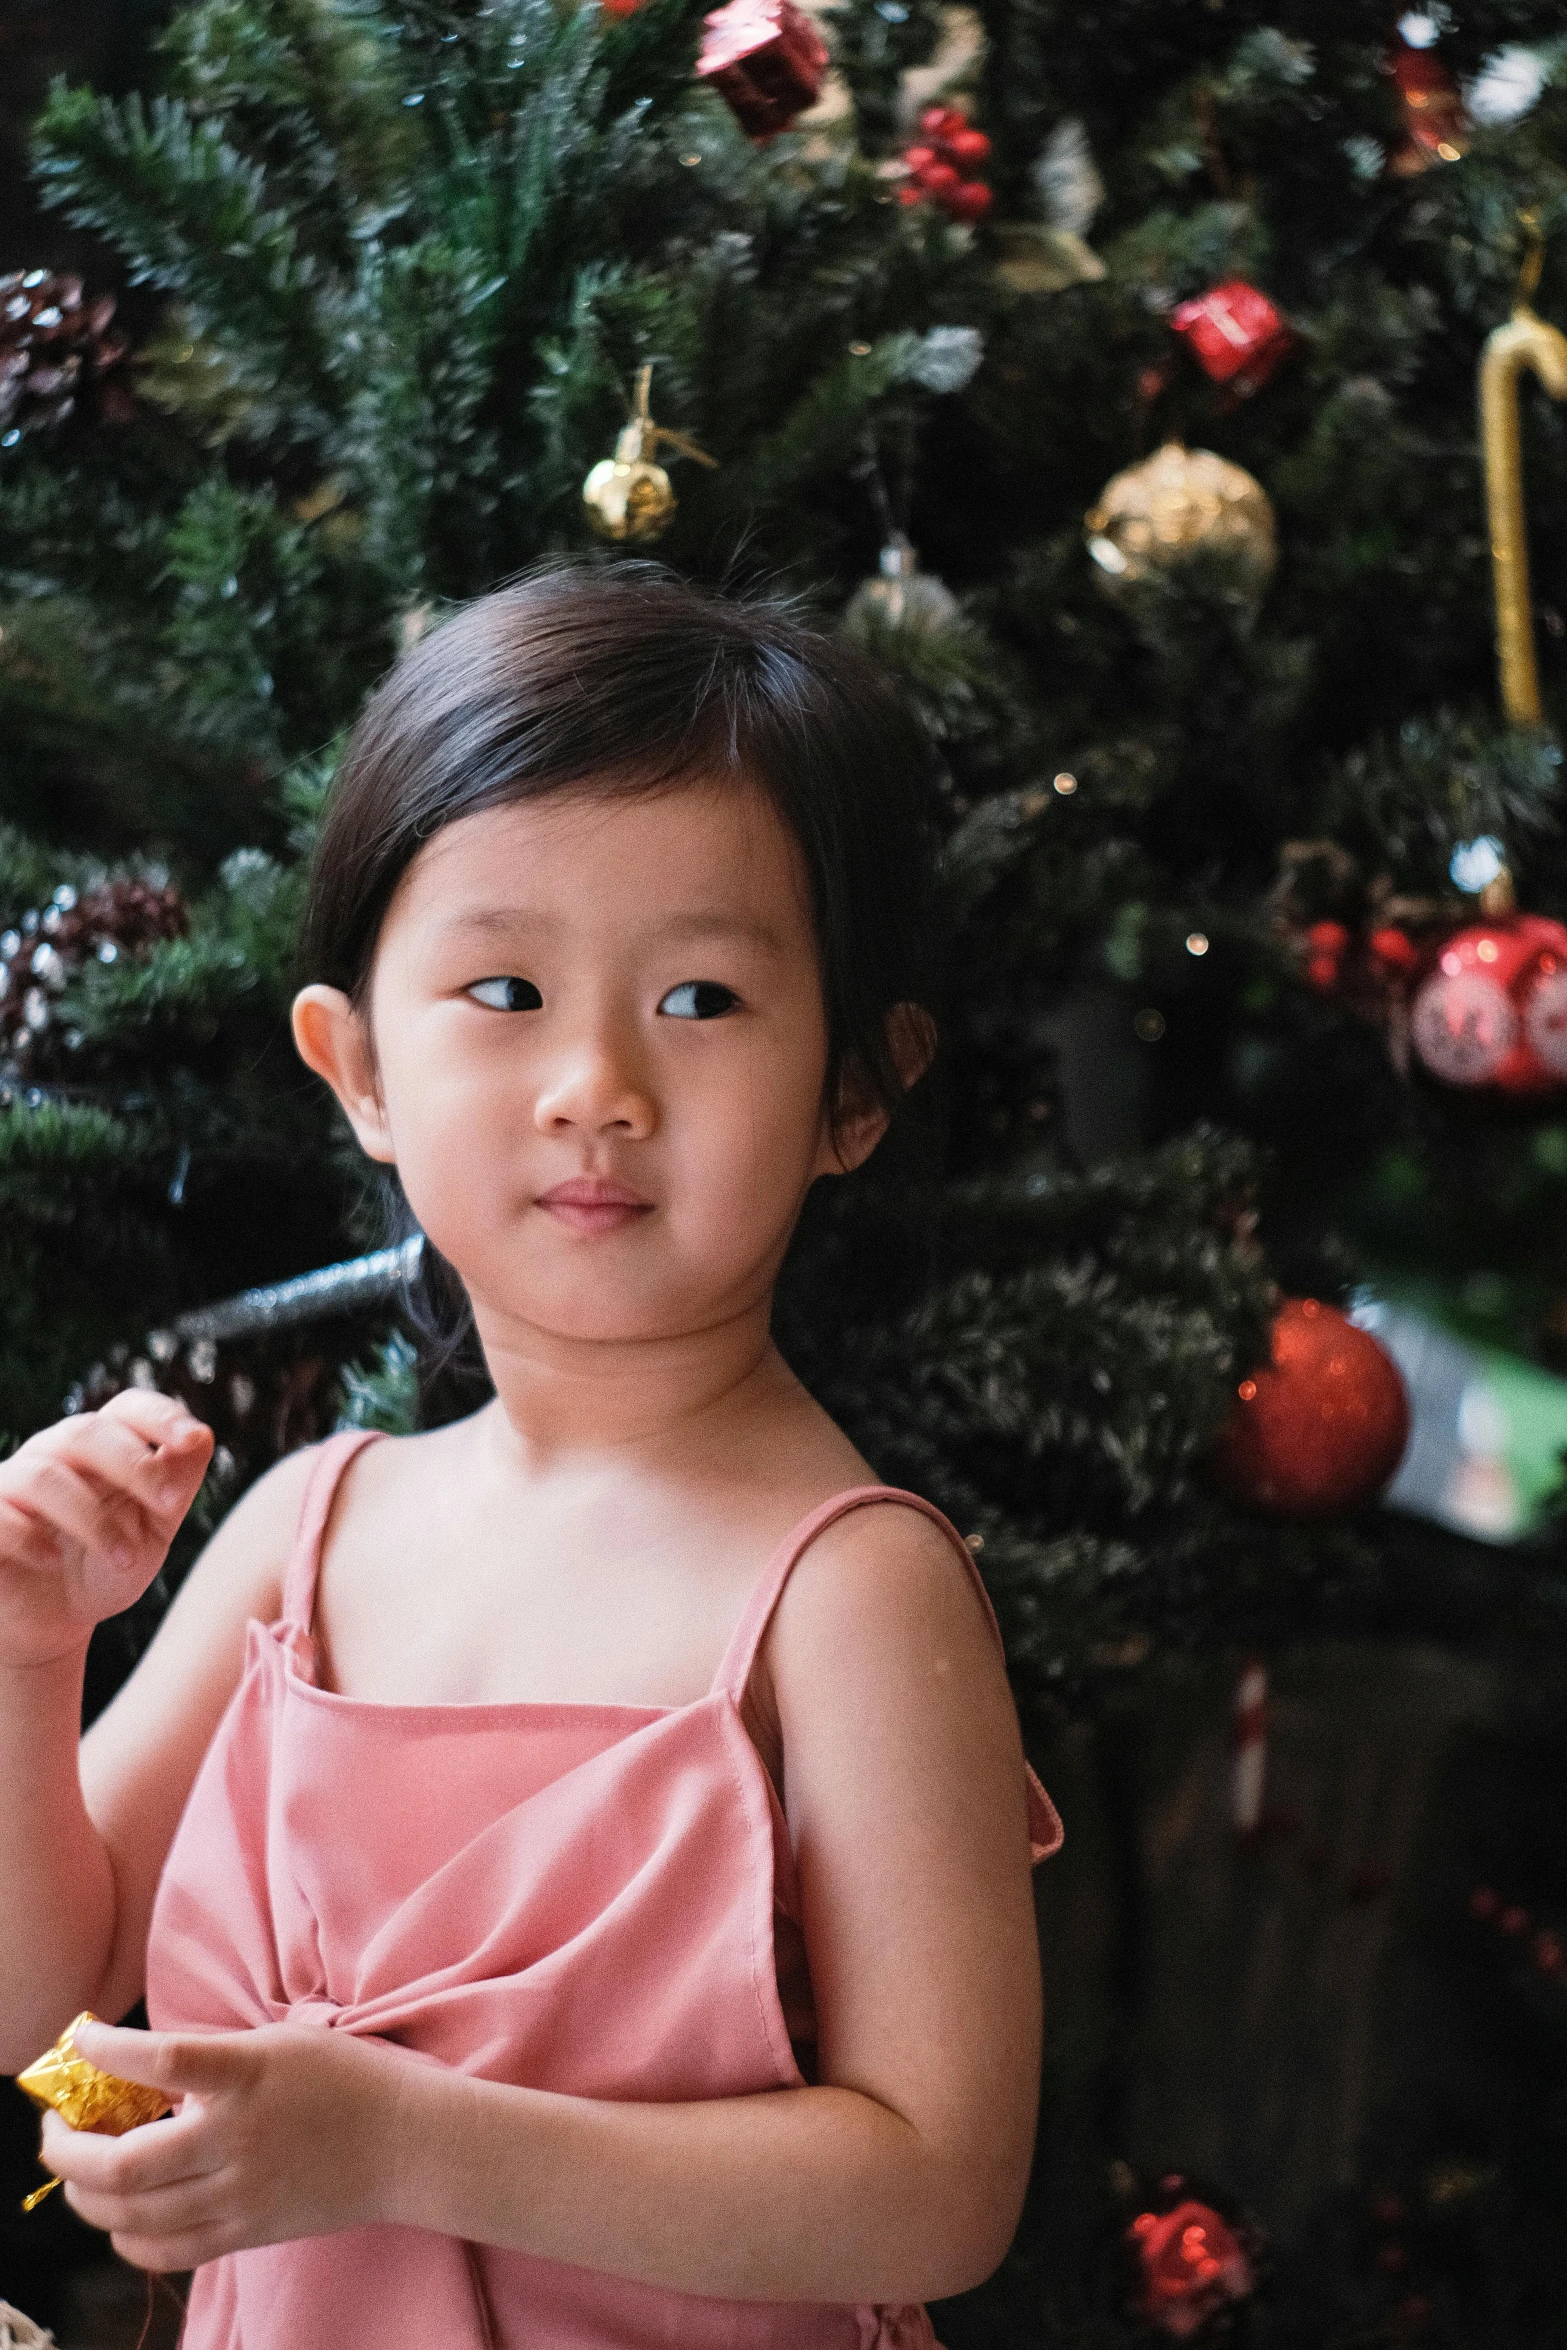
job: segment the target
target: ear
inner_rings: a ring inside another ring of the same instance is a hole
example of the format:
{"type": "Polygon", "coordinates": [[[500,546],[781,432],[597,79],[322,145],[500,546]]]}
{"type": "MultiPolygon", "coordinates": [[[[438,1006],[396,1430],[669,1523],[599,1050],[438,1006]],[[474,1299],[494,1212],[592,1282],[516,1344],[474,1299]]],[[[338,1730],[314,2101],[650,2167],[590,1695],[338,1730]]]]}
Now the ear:
{"type": "Polygon", "coordinates": [[[395,1156],[390,1127],[379,1086],[372,1043],[367,1022],[344,991],[314,983],[297,994],[292,1011],[292,1027],[297,1050],[308,1067],[331,1087],[363,1149],[371,1158],[393,1164],[395,1156]]]}
{"type": "Polygon", "coordinates": [[[938,1033],[934,1019],[925,1006],[906,1000],[894,1006],[887,1016],[886,1030],[895,1063],[905,1092],[910,1091],[926,1072],[935,1056],[938,1042],[938,1033]]]}
{"type": "MultiPolygon", "coordinates": [[[[867,1160],[887,1130],[889,1113],[852,1072],[844,1084],[836,1117],[825,1136],[817,1173],[847,1173],[855,1170],[867,1160]]],[[[899,1002],[886,1015],[886,1035],[904,1092],[911,1090],[928,1068],[938,1046],[935,1023],[924,1007],[912,1002],[899,1002]]]]}

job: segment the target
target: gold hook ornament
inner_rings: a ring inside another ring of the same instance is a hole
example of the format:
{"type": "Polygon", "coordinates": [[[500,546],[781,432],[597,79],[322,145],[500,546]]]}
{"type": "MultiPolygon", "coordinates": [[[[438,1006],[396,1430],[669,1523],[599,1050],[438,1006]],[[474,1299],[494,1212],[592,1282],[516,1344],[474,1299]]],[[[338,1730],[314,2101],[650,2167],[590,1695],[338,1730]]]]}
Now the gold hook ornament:
{"type": "Polygon", "coordinates": [[[1567,336],[1534,314],[1528,299],[1539,282],[1544,250],[1534,214],[1522,217],[1529,240],[1512,317],[1486,339],[1479,370],[1480,415],[1496,608],[1496,634],[1502,703],[1514,723],[1538,725],[1542,717],[1534,639],[1522,484],[1518,378],[1525,368],[1533,372],[1553,399],[1567,399],[1567,336]]]}
{"type": "Polygon", "coordinates": [[[614,457],[602,460],[589,471],[582,492],[589,523],[602,536],[617,542],[647,542],[660,537],[675,515],[677,502],[666,470],[654,460],[660,443],[713,469],[718,462],[681,434],[656,424],[650,414],[651,364],[637,371],[635,413],[619,436],[614,457]]]}

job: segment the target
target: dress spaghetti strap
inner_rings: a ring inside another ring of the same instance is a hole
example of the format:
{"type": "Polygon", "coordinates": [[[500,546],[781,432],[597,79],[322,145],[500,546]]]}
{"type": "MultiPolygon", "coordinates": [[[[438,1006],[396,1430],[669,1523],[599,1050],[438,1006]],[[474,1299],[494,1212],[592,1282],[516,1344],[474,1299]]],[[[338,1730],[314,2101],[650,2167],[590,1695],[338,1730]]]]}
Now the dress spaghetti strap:
{"type": "MultiPolygon", "coordinates": [[[[1004,1649],[994,1609],[970,1549],[950,1520],[926,1498],[901,1489],[874,1484],[849,1489],[825,1501],[790,1530],[771,1558],[749,1600],[716,1675],[711,1691],[739,1705],[754,1664],[756,1654],[791,1572],[809,1545],[829,1526],[856,1509],[874,1504],[893,1504],[914,1510],[931,1521],[948,1538],[976,1593],[1000,1654],[1004,1649]]],[[[1032,1859],[1036,1862],[1056,1852],[1064,1838],[1058,1814],[1031,1767],[1026,1767],[1028,1818],[1032,1859]]]]}
{"type": "Polygon", "coordinates": [[[347,1430],[321,1443],[304,1491],[296,1533],[284,1577],[279,1624],[307,1649],[311,1640],[315,1596],[324,1532],[341,1479],[351,1461],[383,1432],[376,1430],[347,1430]]]}

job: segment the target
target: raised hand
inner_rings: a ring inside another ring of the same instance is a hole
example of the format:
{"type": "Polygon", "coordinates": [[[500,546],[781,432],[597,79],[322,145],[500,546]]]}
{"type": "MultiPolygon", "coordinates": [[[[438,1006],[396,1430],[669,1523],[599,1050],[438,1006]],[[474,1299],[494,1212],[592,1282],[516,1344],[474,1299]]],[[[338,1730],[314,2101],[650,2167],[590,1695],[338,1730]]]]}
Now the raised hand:
{"type": "Polygon", "coordinates": [[[97,1411],[68,1418],[30,1438],[0,1469],[0,1667],[43,1665],[82,1650],[97,1622],[123,1611],[141,1595],[157,1572],[204,1475],[213,1448],[212,1432],[171,1397],[131,1388],[97,1411]]]}

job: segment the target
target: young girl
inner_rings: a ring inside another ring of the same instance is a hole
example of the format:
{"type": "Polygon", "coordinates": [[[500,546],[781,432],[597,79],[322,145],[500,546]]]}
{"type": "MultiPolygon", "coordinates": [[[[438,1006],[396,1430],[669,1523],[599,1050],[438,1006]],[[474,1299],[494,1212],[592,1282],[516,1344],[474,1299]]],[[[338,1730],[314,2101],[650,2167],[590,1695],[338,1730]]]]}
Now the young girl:
{"type": "Polygon", "coordinates": [[[146,1587],[205,1469],[211,1439],[173,1401],[136,1390],[30,1440],[0,1474],[0,2061],[19,2069],[84,2006],[118,2017],[145,1991],[152,2030],[83,2029],[83,2054],[174,2099],[177,2116],[113,2141],[44,2120],[42,2151],[80,2213],[145,2268],[194,2269],[186,2350],[915,2350],[933,2340],[921,2302],[975,2285],[997,2265],[1017,2221],[1034,2131],[1041,2018],[1028,1867],[1060,1834],[1024,1763],[993,1621],[962,1539],[927,1503],[883,1487],[770,1344],[771,1290],[808,1190],[865,1160],[929,1053],[915,991],[924,927],[918,737],[865,663],[775,607],[718,602],[649,567],[548,571],[468,607],[400,663],[357,727],[323,826],[294,1032],[370,1157],[395,1171],[435,1264],[461,1281],[496,1394],[467,1420],[407,1439],[346,1435],[279,1464],[229,1515],[119,1698],[78,1743],[82,1659],[91,1628],[146,1587]]]}

